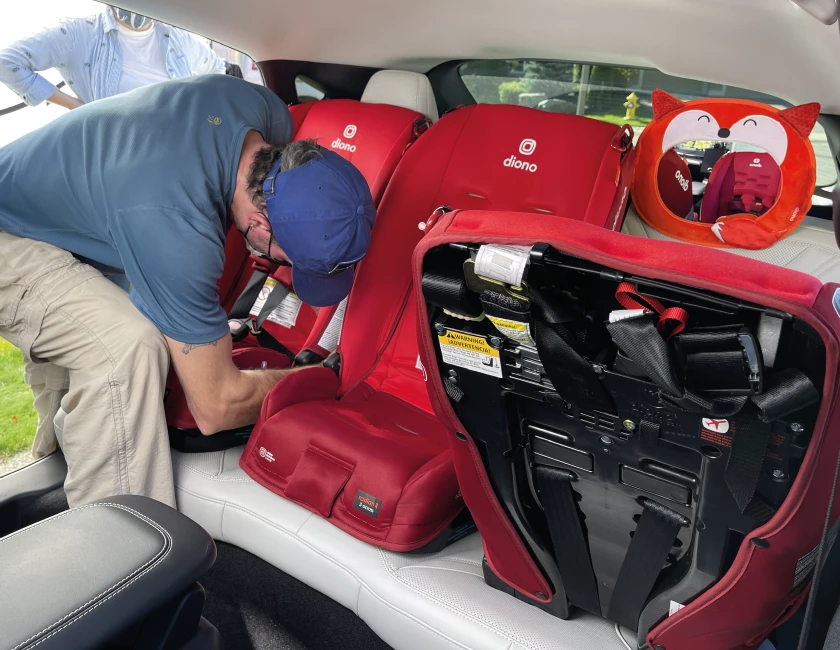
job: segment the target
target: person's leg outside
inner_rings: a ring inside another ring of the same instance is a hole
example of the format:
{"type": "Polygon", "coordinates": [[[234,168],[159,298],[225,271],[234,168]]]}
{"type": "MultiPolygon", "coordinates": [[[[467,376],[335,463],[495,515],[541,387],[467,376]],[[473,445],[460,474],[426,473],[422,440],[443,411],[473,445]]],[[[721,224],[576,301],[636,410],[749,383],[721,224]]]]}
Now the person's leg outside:
{"type": "Polygon", "coordinates": [[[171,460],[163,408],[163,398],[169,358],[163,335],[129,302],[128,295],[96,270],[65,251],[45,243],[0,233],[0,335],[21,349],[29,364],[28,378],[45,381],[33,387],[39,414],[39,427],[34,452],[42,456],[56,447],[52,424],[56,386],[60,386],[60,372],[33,368],[42,360],[67,371],[68,391],[60,400],[65,413],[62,447],[69,467],[65,488],[71,507],[116,494],[142,494],[175,506],[171,460]]]}

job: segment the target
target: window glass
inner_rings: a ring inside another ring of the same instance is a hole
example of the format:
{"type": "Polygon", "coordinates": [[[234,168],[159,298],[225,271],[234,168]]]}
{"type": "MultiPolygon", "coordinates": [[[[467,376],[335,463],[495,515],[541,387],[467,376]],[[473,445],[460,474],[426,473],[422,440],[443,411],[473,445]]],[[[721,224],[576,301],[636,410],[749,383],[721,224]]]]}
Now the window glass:
{"type": "Polygon", "coordinates": [[[322,88],[318,83],[307,77],[300,75],[295,78],[295,84],[298,101],[302,103],[321,100],[325,98],[325,93],[322,88]]]}
{"type": "MultiPolygon", "coordinates": [[[[714,97],[723,97],[755,100],[782,108],[790,105],[772,96],[740,88],[670,76],[658,70],[549,61],[519,60],[472,61],[461,65],[459,71],[464,84],[477,102],[483,103],[524,105],[548,111],[583,115],[620,125],[629,122],[638,135],[652,117],[651,92],[659,87],[683,100],[714,97]],[[639,99],[633,117],[627,118],[627,106],[631,92],[639,99]]],[[[838,179],[824,130],[818,123],[810,136],[817,160],[817,187],[832,186],[838,179]]]]}

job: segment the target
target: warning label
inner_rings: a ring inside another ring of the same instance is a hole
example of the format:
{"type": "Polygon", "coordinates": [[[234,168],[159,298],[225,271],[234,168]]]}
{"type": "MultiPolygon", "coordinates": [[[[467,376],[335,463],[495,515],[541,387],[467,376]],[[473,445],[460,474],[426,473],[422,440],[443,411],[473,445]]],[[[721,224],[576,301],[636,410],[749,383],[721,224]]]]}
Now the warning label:
{"type": "Polygon", "coordinates": [[[532,337],[529,323],[525,322],[514,321],[488,315],[487,317],[494,325],[498,331],[511,340],[534,347],[536,344],[532,337]]]}
{"type": "MultiPolygon", "coordinates": [[[[292,328],[295,324],[302,305],[301,301],[295,294],[290,292],[286,297],[269,315],[266,320],[273,322],[287,328],[292,328]]],[[[263,287],[250,311],[250,316],[258,317],[271,292],[277,284],[276,280],[272,278],[267,278],[263,287]]]]}
{"type": "Polygon", "coordinates": [[[348,299],[346,298],[341,301],[323,334],[318,342],[318,346],[330,352],[335,351],[339,342],[342,329],[343,321],[348,299]]]}
{"type": "Polygon", "coordinates": [[[484,337],[447,330],[446,335],[439,335],[438,338],[444,363],[500,378],[503,376],[499,351],[491,347],[484,337]]]}

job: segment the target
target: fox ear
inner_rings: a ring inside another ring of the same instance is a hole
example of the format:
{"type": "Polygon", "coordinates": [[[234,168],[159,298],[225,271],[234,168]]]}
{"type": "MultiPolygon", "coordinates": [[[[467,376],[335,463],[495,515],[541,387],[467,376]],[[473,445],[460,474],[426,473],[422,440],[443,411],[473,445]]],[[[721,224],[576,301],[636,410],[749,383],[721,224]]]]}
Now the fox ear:
{"type": "Polygon", "coordinates": [[[810,103],[785,109],[779,112],[778,116],[786,122],[803,138],[808,138],[817,121],[821,108],[820,103],[810,103]]]}
{"type": "Polygon", "coordinates": [[[652,100],[654,120],[658,120],[666,115],[685,107],[685,103],[664,91],[659,89],[655,89],[652,94],[652,100]]]}

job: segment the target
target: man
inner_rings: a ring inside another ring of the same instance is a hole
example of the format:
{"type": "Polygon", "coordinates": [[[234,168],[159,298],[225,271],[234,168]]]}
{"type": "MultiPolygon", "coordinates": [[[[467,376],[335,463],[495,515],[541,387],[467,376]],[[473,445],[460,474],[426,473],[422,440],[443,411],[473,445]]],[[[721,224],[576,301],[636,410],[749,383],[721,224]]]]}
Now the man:
{"type": "Polygon", "coordinates": [[[64,19],[56,26],[19,41],[0,51],[0,81],[21,97],[26,104],[34,106],[46,100],[69,109],[153,83],[208,73],[225,73],[225,63],[200,39],[192,34],[127,10],[106,6],[100,15],[64,19]],[[55,67],[75,96],[62,91],[38,72],[55,67]]]}
{"type": "Polygon", "coordinates": [[[61,445],[69,466],[65,488],[71,507],[115,493],[142,493],[174,506],[174,487],[162,402],[170,355],[194,416],[204,435],[253,423],[268,390],[290,370],[240,371],[232,363],[228,320],[216,296],[216,282],[222,273],[225,234],[231,221],[253,250],[292,266],[293,285],[301,300],[315,306],[335,305],[349,293],[355,265],[366,253],[375,212],[365,179],[348,161],[310,141],[287,144],[293,129],[288,109],[271,91],[232,77],[211,75],[158,84],[86,105],[0,149],[0,335],[23,351],[39,417],[34,455],[43,456],[56,448],[52,419],[59,406],[66,412],[61,445]],[[131,286],[130,295],[103,276],[102,271],[124,271],[131,286]]]}

